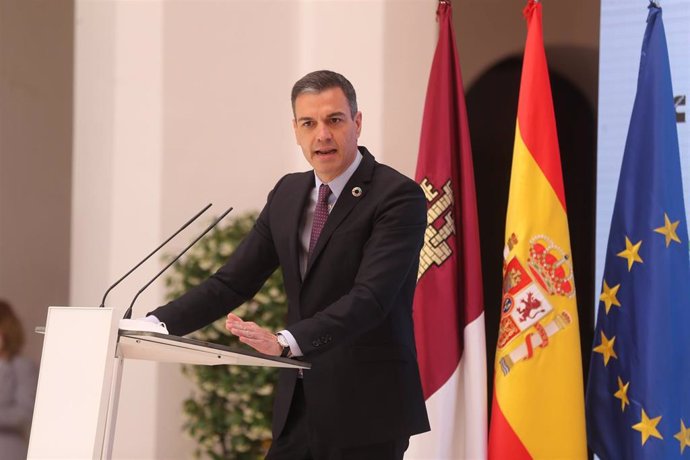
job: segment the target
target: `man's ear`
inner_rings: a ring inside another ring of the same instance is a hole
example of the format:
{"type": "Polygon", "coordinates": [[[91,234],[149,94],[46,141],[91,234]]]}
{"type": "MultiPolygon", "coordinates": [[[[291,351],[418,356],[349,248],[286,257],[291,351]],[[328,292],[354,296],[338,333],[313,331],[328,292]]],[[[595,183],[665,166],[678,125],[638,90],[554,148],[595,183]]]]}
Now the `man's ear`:
{"type": "Polygon", "coordinates": [[[363,112],[359,111],[355,114],[354,121],[356,126],[357,138],[360,135],[362,126],[362,113],[363,112]]]}

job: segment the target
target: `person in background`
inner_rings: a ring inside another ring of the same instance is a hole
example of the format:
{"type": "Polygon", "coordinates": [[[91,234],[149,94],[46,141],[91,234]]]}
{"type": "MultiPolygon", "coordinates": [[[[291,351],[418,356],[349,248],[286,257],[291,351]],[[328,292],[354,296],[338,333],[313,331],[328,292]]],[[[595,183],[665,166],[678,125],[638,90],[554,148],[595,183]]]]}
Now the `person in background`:
{"type": "Polygon", "coordinates": [[[0,300],[0,460],[26,459],[28,446],[28,434],[33,412],[34,401],[36,392],[37,376],[36,366],[29,360],[19,355],[24,342],[24,336],[21,324],[11,307],[6,301],[0,300]]]}

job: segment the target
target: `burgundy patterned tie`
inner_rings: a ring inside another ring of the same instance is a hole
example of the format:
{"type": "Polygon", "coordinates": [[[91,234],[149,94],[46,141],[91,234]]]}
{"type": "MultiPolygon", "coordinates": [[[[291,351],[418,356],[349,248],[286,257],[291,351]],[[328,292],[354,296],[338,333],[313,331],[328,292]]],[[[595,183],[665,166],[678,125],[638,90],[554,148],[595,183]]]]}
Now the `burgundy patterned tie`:
{"type": "Polygon", "coordinates": [[[309,254],[310,256],[319,238],[321,232],[325,224],[329,214],[328,209],[328,199],[331,193],[329,186],[325,184],[321,184],[319,190],[317,202],[314,210],[313,221],[310,238],[309,249],[309,254]]]}

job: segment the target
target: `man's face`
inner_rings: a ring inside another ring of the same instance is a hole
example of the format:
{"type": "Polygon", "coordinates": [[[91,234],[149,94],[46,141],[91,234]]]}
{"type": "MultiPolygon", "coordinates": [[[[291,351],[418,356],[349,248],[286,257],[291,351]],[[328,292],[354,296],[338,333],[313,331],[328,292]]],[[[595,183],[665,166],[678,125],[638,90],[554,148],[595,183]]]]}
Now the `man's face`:
{"type": "Polygon", "coordinates": [[[297,142],[300,146],[305,157],[323,182],[328,183],[347,169],[354,160],[357,150],[357,141],[361,131],[361,112],[357,112],[353,119],[346,96],[340,88],[336,87],[327,89],[319,93],[303,93],[295,99],[295,117],[293,124],[297,142]]]}

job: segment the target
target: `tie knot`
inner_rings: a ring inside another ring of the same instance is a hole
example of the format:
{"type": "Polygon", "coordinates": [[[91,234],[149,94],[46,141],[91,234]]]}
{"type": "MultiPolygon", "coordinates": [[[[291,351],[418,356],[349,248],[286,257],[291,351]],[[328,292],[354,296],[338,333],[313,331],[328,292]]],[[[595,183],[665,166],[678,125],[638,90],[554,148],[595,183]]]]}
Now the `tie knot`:
{"type": "Polygon", "coordinates": [[[320,203],[326,203],[331,193],[331,190],[329,186],[325,184],[321,184],[319,189],[318,196],[318,202],[320,203]]]}

